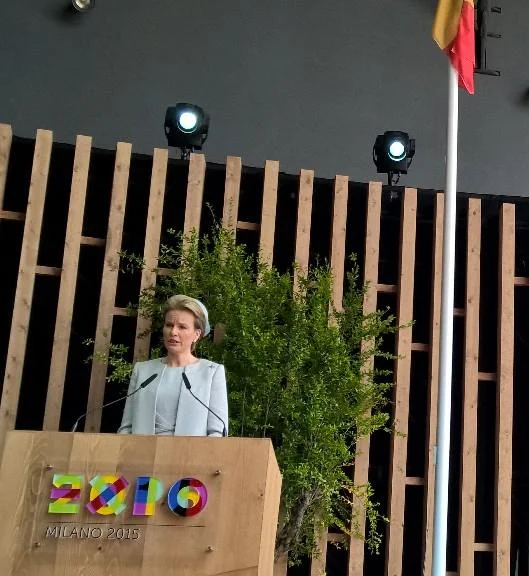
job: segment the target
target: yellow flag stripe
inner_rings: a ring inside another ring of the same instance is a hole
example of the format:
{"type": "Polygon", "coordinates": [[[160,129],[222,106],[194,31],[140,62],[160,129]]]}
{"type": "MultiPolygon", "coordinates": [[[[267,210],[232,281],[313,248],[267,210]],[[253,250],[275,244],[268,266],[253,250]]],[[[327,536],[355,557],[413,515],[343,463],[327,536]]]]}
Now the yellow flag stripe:
{"type": "Polygon", "coordinates": [[[446,49],[454,40],[458,32],[459,23],[464,1],[474,6],[473,0],[439,0],[434,20],[432,33],[434,39],[441,49],[446,49]]]}

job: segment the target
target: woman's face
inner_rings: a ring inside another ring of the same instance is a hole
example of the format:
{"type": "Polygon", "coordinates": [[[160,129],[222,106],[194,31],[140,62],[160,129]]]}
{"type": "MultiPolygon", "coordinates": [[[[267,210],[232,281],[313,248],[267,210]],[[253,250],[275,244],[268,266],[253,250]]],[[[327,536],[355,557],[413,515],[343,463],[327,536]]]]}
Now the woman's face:
{"type": "Polygon", "coordinates": [[[191,345],[200,337],[201,331],[195,328],[195,318],[193,314],[186,310],[171,310],[166,313],[163,330],[163,337],[164,345],[167,350],[168,354],[182,354],[191,353],[191,345]]]}

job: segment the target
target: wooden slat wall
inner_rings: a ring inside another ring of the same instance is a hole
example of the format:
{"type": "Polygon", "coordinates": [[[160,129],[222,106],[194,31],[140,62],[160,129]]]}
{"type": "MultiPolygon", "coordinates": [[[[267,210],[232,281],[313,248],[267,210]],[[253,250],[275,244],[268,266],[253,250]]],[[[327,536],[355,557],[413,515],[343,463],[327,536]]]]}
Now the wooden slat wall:
{"type": "MultiPolygon", "coordinates": [[[[141,277],[140,292],[151,286],[155,286],[157,278],[156,271],[158,265],[158,257],[160,245],[166,179],[167,173],[168,151],[164,149],[154,149],[146,229],[144,247],[144,266],[141,277]]],[[[151,324],[150,320],[140,315],[137,320],[134,354],[134,362],[147,359],[149,354],[150,344],[150,334],[148,334],[151,324]]]]}
{"type": "MultiPolygon", "coordinates": [[[[337,310],[342,310],[343,289],[345,262],[346,255],[345,252],[347,217],[348,191],[348,177],[344,176],[336,176],[333,195],[333,212],[331,234],[331,246],[330,263],[333,279],[333,286],[332,305],[337,310]]],[[[326,563],[327,546],[329,534],[327,529],[320,529],[317,534],[317,543],[318,553],[313,555],[311,565],[311,576],[320,576],[325,573],[326,563]]]]}
{"type": "Polygon", "coordinates": [[[273,260],[276,212],[278,184],[279,166],[279,162],[275,161],[267,161],[265,165],[263,197],[262,206],[259,249],[260,258],[266,265],[271,265],[273,260]]]}
{"type": "Polygon", "coordinates": [[[473,198],[468,201],[468,211],[466,266],[465,331],[465,357],[463,387],[463,410],[460,483],[459,546],[459,576],[474,576],[474,554],[477,440],[479,332],[480,274],[481,222],[481,200],[473,198]]]}
{"type": "MultiPolygon", "coordinates": [[[[94,355],[105,354],[111,341],[111,337],[119,268],[119,252],[121,248],[131,154],[131,144],[119,142],[117,146],[109,217],[105,250],[104,264],[94,347],[94,355]]],[[[101,411],[96,409],[103,405],[107,363],[101,360],[92,363],[90,384],[87,408],[88,412],[86,419],[85,432],[99,432],[101,419],[101,411]]]]}
{"type": "MultiPolygon", "coordinates": [[[[500,216],[498,331],[497,374],[480,372],[478,364],[479,341],[481,200],[468,199],[465,309],[454,309],[455,316],[464,316],[465,327],[464,350],[465,357],[460,494],[460,516],[458,576],[473,575],[475,551],[493,553],[495,576],[502,576],[510,572],[514,341],[514,286],[529,286],[529,279],[514,277],[515,231],[515,205],[503,203],[500,216]],[[474,542],[476,481],[477,411],[478,381],[496,382],[497,396],[495,506],[494,542],[474,542]]],[[[7,431],[15,426],[36,273],[61,277],[55,331],[43,428],[56,431],[59,426],[81,246],[104,246],[104,266],[94,352],[104,352],[110,342],[114,316],[127,314],[126,309],[116,307],[118,271],[132,146],[120,142],[117,148],[107,239],[82,236],[82,227],[92,140],[84,135],[77,138],[62,268],[37,264],[52,145],[52,132],[39,130],[37,134],[26,214],[4,211],[5,186],[9,163],[12,138],[11,126],[0,125],[0,220],[18,220],[24,231],[0,409],[0,450],[7,431]]],[[[431,324],[429,343],[411,342],[411,326],[400,331],[396,343],[394,423],[397,433],[391,437],[389,504],[390,521],[386,541],[386,576],[401,576],[404,530],[405,486],[424,486],[423,545],[423,574],[430,574],[431,564],[435,437],[438,381],[441,274],[444,196],[440,193],[435,196],[432,266],[431,324]],[[409,397],[412,353],[429,353],[425,477],[406,476],[409,397]]],[[[415,189],[405,189],[402,200],[399,277],[394,284],[378,284],[382,184],[370,182],[367,200],[364,277],[368,286],[363,303],[366,315],[376,310],[378,293],[396,293],[399,324],[405,324],[413,320],[417,194],[415,189]]],[[[279,174],[279,162],[266,161],[260,222],[242,222],[237,219],[243,161],[238,157],[228,157],[224,195],[223,225],[232,231],[247,230],[259,233],[259,251],[262,262],[273,263],[279,174]]],[[[154,150],[144,247],[145,266],[141,279],[141,290],[155,283],[158,274],[168,273],[158,267],[168,156],[167,150],[154,150]]],[[[333,302],[337,309],[342,306],[349,178],[337,175],[334,185],[330,261],[334,277],[333,302]]],[[[309,259],[314,171],[300,171],[294,259],[302,273],[307,270],[309,259]]],[[[206,169],[205,156],[193,153],[190,157],[183,233],[200,230],[206,169]]],[[[104,400],[106,364],[93,363],[87,409],[97,409],[104,400]]],[[[359,440],[353,478],[359,486],[368,483],[370,438],[359,440]]],[[[351,576],[364,575],[364,541],[351,539],[347,573],[351,576]]],[[[312,560],[311,572],[313,576],[324,571],[327,543],[343,543],[345,535],[324,532],[319,535],[320,557],[312,560]]],[[[134,359],[147,357],[150,338],[138,338],[150,326],[145,319],[137,318],[134,359]]],[[[97,410],[87,417],[86,430],[99,431],[101,417],[97,410]]],[[[366,519],[358,502],[353,513],[363,533],[366,519]]]]}
{"type": "Polygon", "coordinates": [[[6,433],[15,427],[29,325],[41,231],[52,146],[52,131],[38,130],[35,145],[27,210],[25,218],[24,229],[16,290],[1,401],[0,402],[0,454],[3,449],[6,433]]]}
{"type": "Polygon", "coordinates": [[[435,199],[433,241],[431,315],[429,345],[429,365],[425,449],[425,472],[423,508],[423,545],[422,549],[423,563],[423,575],[431,574],[432,565],[433,521],[435,478],[435,454],[437,423],[437,412],[439,377],[439,353],[441,301],[442,259],[443,236],[444,194],[438,192],[435,199]]]}
{"type": "Polygon", "coordinates": [[[226,167],[225,188],[224,201],[222,223],[223,227],[236,233],[237,225],[240,188],[242,164],[240,157],[228,156],[226,167]]]}
{"type": "Polygon", "coordinates": [[[4,124],[0,124],[0,212],[3,212],[4,208],[4,198],[10,152],[12,139],[12,131],[11,126],[4,124]]]}
{"type": "Polygon", "coordinates": [[[45,410],[43,426],[43,430],[58,430],[60,418],[69,347],[80,251],[84,211],[91,151],[92,139],[86,136],[78,136],[74,160],[69,208],[64,251],[55,329],[45,410]]]}
{"type": "MultiPolygon", "coordinates": [[[[314,172],[310,170],[301,170],[298,204],[295,252],[295,262],[300,275],[306,274],[308,268],[309,258],[310,237],[311,225],[312,203],[314,172]]],[[[295,274],[296,280],[299,274],[295,274]]]]}
{"type": "MultiPolygon", "coordinates": [[[[380,241],[381,199],[383,186],[379,183],[370,183],[368,192],[366,222],[365,254],[364,265],[364,281],[366,288],[363,305],[365,315],[375,312],[377,308],[377,290],[380,241]]],[[[361,501],[353,502],[352,523],[357,523],[359,530],[358,538],[352,538],[350,542],[348,561],[348,576],[362,576],[364,561],[364,543],[362,539],[365,535],[365,511],[361,501]]],[[[363,437],[357,442],[354,470],[354,483],[359,486],[365,486],[368,482],[370,437],[363,437]]],[[[372,361],[370,365],[365,367],[372,370],[374,365],[372,361]]],[[[369,344],[364,342],[362,346],[363,351],[369,344]]]]}
{"type": "Polygon", "coordinates": [[[414,271],[415,257],[417,194],[415,189],[406,188],[402,205],[399,284],[398,288],[397,323],[402,326],[409,325],[399,330],[397,337],[394,396],[394,432],[391,438],[388,516],[390,520],[387,531],[386,548],[386,576],[402,576],[402,566],[406,473],[407,451],[407,440],[411,363],[412,328],[409,324],[413,319],[414,271]]]}
{"type": "Polygon", "coordinates": [[[496,469],[494,521],[494,576],[502,576],[510,573],[511,520],[512,465],[513,399],[514,343],[514,317],[515,207],[511,204],[503,204],[500,210],[499,281],[498,292],[499,296],[498,311],[498,349],[497,370],[498,378],[496,390],[496,469]]]}

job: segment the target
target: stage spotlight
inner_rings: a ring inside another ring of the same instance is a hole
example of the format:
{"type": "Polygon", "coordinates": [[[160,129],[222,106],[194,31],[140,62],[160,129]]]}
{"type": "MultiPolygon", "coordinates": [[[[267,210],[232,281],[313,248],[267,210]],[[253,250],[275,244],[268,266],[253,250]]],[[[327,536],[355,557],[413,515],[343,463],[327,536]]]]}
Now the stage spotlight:
{"type": "Polygon", "coordinates": [[[93,8],[95,4],[95,0],[72,0],[72,5],[77,11],[84,12],[89,10],[93,8]]]}
{"type": "Polygon", "coordinates": [[[373,149],[373,160],[377,168],[378,173],[388,173],[388,185],[393,185],[397,183],[401,174],[406,174],[415,153],[415,140],[410,138],[408,133],[400,131],[387,131],[383,134],[377,136],[373,149]]]}
{"type": "Polygon", "coordinates": [[[185,159],[189,158],[189,154],[196,150],[201,150],[204,143],[208,136],[209,124],[209,117],[202,108],[193,104],[183,103],[179,103],[174,106],[167,108],[165,119],[164,127],[169,146],[173,146],[181,149],[181,158],[185,159]]]}

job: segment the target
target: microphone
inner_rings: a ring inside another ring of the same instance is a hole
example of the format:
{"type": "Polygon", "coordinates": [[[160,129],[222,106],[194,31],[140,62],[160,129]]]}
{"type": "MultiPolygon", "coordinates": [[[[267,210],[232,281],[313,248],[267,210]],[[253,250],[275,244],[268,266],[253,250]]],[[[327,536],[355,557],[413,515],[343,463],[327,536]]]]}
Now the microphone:
{"type": "Polygon", "coordinates": [[[191,385],[187,376],[184,371],[182,374],[183,381],[187,389],[193,397],[222,423],[223,427],[222,436],[226,438],[227,434],[226,425],[223,419],[211,409],[196,396],[191,389],[191,385]]]}
{"type": "Polygon", "coordinates": [[[153,380],[157,378],[158,374],[156,373],[149,377],[139,385],[136,389],[131,392],[105,404],[100,407],[92,409],[82,414],[75,422],[70,432],[74,432],[76,431],[80,421],[88,415],[95,411],[102,410],[109,406],[124,400],[136,394],[139,390],[143,389],[150,384],[153,380]]]}

